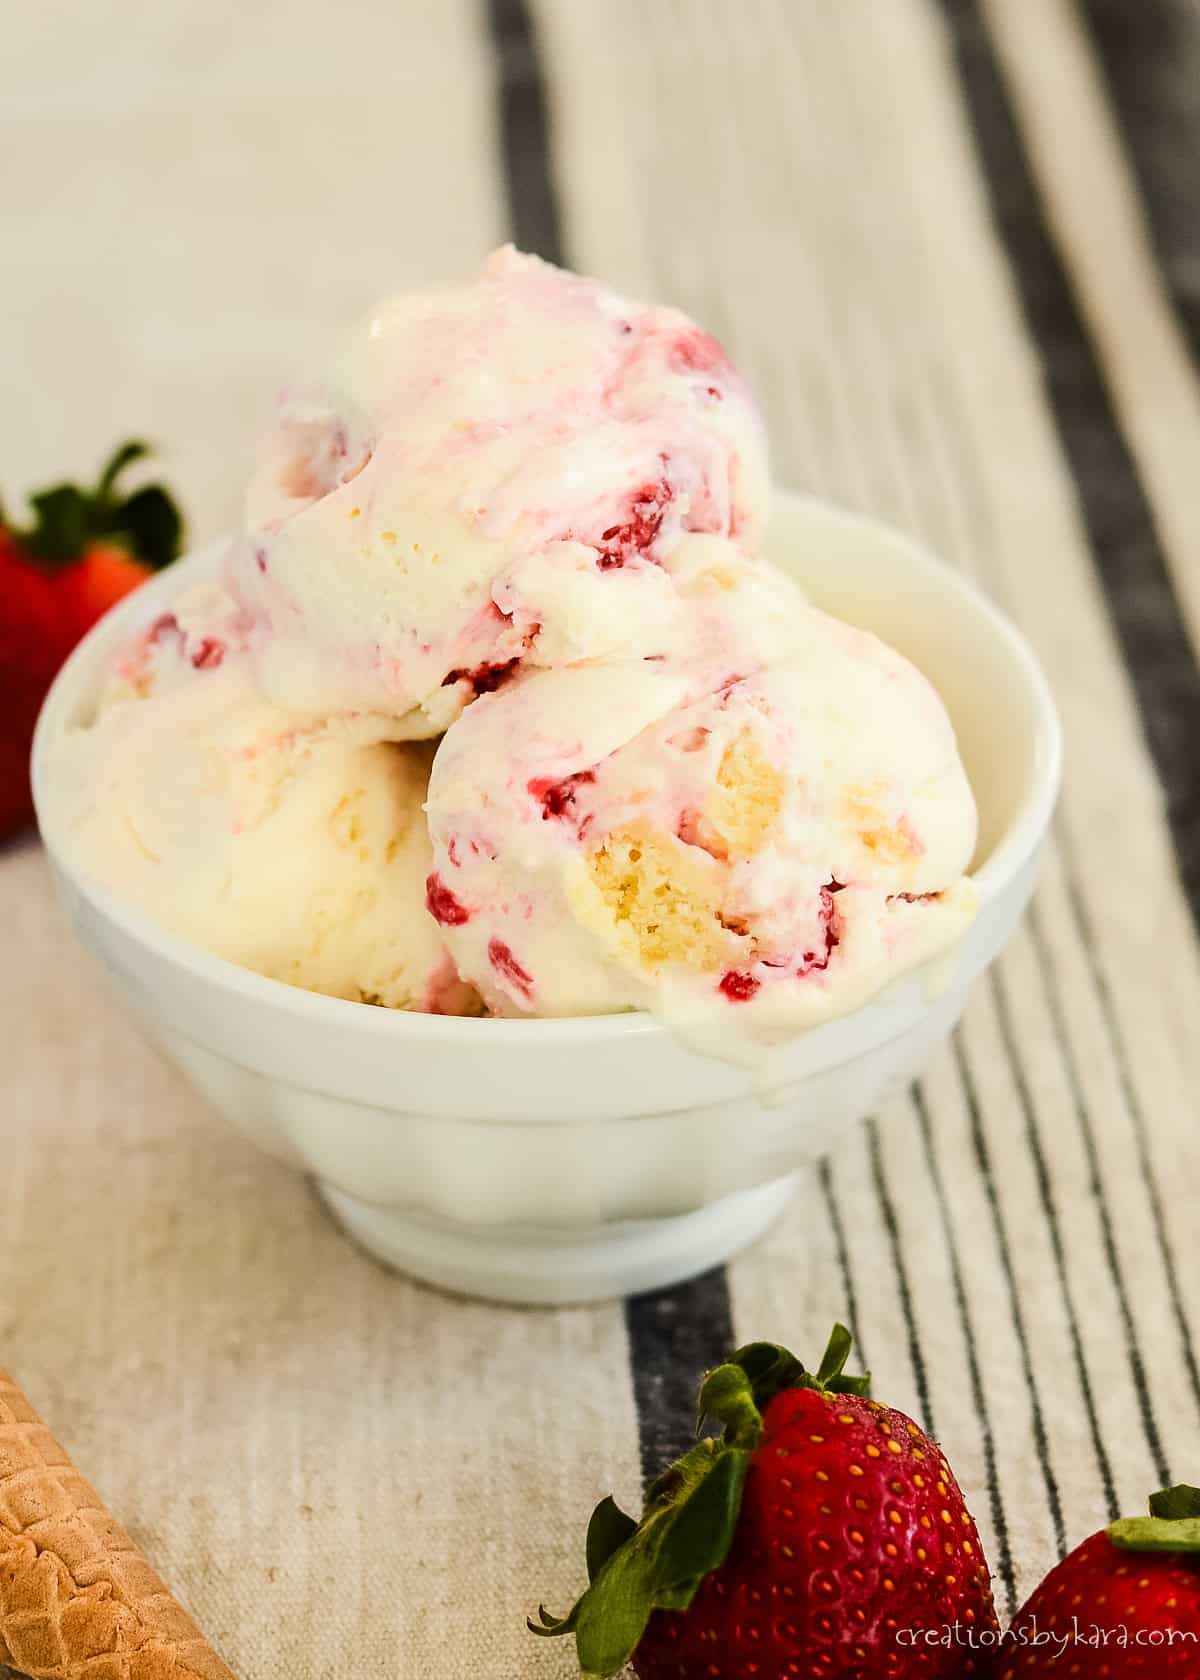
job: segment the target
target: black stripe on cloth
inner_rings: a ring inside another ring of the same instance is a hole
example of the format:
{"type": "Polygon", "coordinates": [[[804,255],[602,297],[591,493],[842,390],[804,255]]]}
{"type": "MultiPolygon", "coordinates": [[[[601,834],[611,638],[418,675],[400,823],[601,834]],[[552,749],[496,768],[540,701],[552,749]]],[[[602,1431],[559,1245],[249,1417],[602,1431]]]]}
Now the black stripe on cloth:
{"type": "Polygon", "coordinates": [[[927,1368],[916,1321],[912,1290],[904,1257],[894,1205],[884,1172],[878,1122],[872,1118],[866,1122],[872,1175],[887,1238],[897,1284],[909,1353],[921,1412],[921,1421],[926,1433],[936,1438],[936,1433],[927,1368]]]}
{"type": "Polygon", "coordinates": [[[1082,0],[1079,12],[1091,34],[1140,191],[1155,248],[1171,299],[1198,365],[1200,361],[1200,225],[1195,186],[1200,155],[1200,14],[1185,0],[1082,0]]]}
{"type": "Polygon", "coordinates": [[[986,1195],[1005,1282],[1011,1317],[1020,1352],[1022,1372],[1030,1402],[1032,1431],[1035,1450],[1045,1486],[1048,1506],[1060,1557],[1065,1554],[1067,1537],[1060,1489],[1051,1458],[1044,1413],[1013,1263],[1011,1247],[992,1168],[975,1080],[960,1034],[956,1032],[953,1038],[955,1059],[967,1108],[976,1163],[986,1195]]]}
{"type": "Polygon", "coordinates": [[[958,1246],[949,1210],[949,1202],[936,1150],[931,1118],[923,1090],[919,1084],[913,1087],[913,1099],[928,1170],[934,1187],[940,1222],[950,1262],[952,1287],[965,1347],[972,1398],[980,1423],[989,1501],[993,1527],[997,1540],[999,1569],[1004,1585],[1008,1615],[1012,1615],[1017,1609],[1015,1573],[1007,1520],[1000,1485],[995,1437],[979,1360],[977,1339],[969,1307],[958,1246]]]}
{"type": "Polygon", "coordinates": [[[1025,1133],[1035,1171],[1040,1201],[1050,1237],[1057,1278],[1065,1307],[1072,1353],[1110,1518],[1116,1520],[1119,1510],[1112,1465],[1101,1433],[1091,1377],[1084,1352],[1078,1318],[1068,1273],[1065,1249],[1052,1178],[1038,1125],[1036,1111],[1025,1068],[1018,1051],[1006,992],[994,968],[990,975],[1000,1032],[1016,1088],[1025,1126],[1025,1133]]]}
{"type": "Polygon", "coordinates": [[[695,1443],[696,1403],[702,1373],[722,1362],[735,1348],[726,1269],[720,1267],[686,1283],[628,1298],[624,1307],[639,1428],[641,1467],[646,1484],[695,1443]]]}
{"type": "Polygon", "coordinates": [[[1164,790],[1167,818],[1181,879],[1196,926],[1200,924],[1200,676],[1154,524],[1152,512],[1041,203],[977,0],[942,0],[996,229],[1006,252],[1032,342],[1037,351],[1060,442],[1074,478],[1093,558],[1136,696],[1144,735],[1164,790]]]}
{"type": "Polygon", "coordinates": [[[564,261],[564,245],[559,204],[553,176],[546,91],[533,19],[525,0],[488,0],[488,20],[497,64],[498,108],[501,146],[512,236],[518,247],[561,265],[564,261]]]}
{"type": "Polygon", "coordinates": [[[1141,1174],[1150,1206],[1156,1244],[1164,1267],[1169,1296],[1191,1389],[1200,1410],[1200,1370],[1191,1327],[1184,1303],[1175,1253],[1169,1236],[1161,1190],[1156,1179],[1150,1157],[1146,1117],[1137,1094],[1127,1052],[1108,982],[1101,966],[1091,926],[1084,908],[1070,858],[1065,873],[1067,896],[1114,1057],[1121,1095],[1132,1121],[1141,1174]]]}
{"type": "Polygon", "coordinates": [[[857,1350],[857,1358],[862,1369],[869,1369],[869,1362],[861,1340],[857,1295],[850,1263],[845,1227],[836,1193],[830,1161],[827,1156],[819,1162],[817,1170],[818,1183],[822,1194],[834,1241],[835,1252],[842,1284],[844,1307],[844,1322],[850,1331],[857,1350]]]}
{"type": "Polygon", "coordinates": [[[1070,1042],[1061,997],[1061,985],[1050,947],[1043,934],[1036,905],[1032,907],[1026,921],[1044,980],[1049,1015],[1083,1141],[1091,1193],[1097,1209],[1106,1264],[1113,1283],[1126,1342],[1142,1428],[1160,1486],[1166,1487],[1172,1479],[1153,1405],[1143,1354],[1116,1241],[1115,1231],[1102,1180],[1099,1149],[1076,1058],[1070,1042]]]}

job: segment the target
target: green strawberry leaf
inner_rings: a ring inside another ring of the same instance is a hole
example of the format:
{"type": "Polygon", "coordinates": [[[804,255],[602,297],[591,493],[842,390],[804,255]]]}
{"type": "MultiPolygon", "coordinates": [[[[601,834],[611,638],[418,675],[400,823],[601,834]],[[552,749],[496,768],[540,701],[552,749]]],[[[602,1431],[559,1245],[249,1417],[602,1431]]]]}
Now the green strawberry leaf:
{"type": "Polygon", "coordinates": [[[865,1392],[864,1385],[869,1387],[869,1377],[845,1378],[843,1374],[846,1361],[851,1350],[852,1340],[849,1330],[843,1325],[835,1324],[817,1373],[817,1386],[829,1392],[865,1392]]]}
{"type": "Polygon", "coordinates": [[[176,557],[180,550],[184,523],[175,502],[161,485],[153,484],[142,488],[112,511],[108,528],[114,536],[120,538],[135,556],[153,569],[160,569],[176,557]]]}
{"type": "Polygon", "coordinates": [[[93,501],[103,508],[110,503],[117,481],[127,466],[152,454],[152,446],[141,440],[129,440],[119,446],[103,469],[92,494],[93,501]]]}
{"type": "MultiPolygon", "coordinates": [[[[761,1407],[767,1402],[759,1398],[761,1391],[753,1376],[742,1364],[740,1355],[735,1355],[731,1361],[706,1374],[700,1389],[697,1416],[697,1434],[701,1435],[706,1419],[711,1418],[723,1425],[726,1441],[739,1444],[756,1443],[761,1429],[761,1407]]],[[[769,1398],[781,1389],[772,1386],[767,1392],[769,1398]]],[[[756,1344],[764,1349],[768,1344],[756,1344]]]]}
{"type": "Polygon", "coordinates": [[[596,1507],[589,1523],[586,1545],[586,1557],[589,1582],[593,1581],[609,1558],[637,1531],[637,1521],[621,1511],[612,1498],[608,1497],[596,1507]]]}
{"type": "Polygon", "coordinates": [[[1152,1517],[1169,1520],[1200,1518],[1200,1489],[1186,1484],[1180,1484],[1151,1495],[1149,1502],[1152,1517]]]}
{"type": "Polygon", "coordinates": [[[22,534],[23,545],[34,558],[49,565],[66,563],[78,556],[86,545],[90,532],[90,501],[78,487],[68,483],[62,483],[32,495],[29,502],[35,513],[35,522],[31,531],[22,534]]]}
{"type": "Polygon", "coordinates": [[[1200,1553],[1200,1489],[1183,1483],[1150,1496],[1150,1517],[1123,1519],[1111,1524],[1107,1532],[1114,1545],[1124,1550],[1158,1553],[1200,1553]]]}
{"type": "Polygon", "coordinates": [[[1114,1545],[1123,1550],[1160,1553],[1200,1552],[1200,1519],[1162,1521],[1151,1517],[1119,1520],[1111,1525],[1107,1532],[1114,1545]]]}

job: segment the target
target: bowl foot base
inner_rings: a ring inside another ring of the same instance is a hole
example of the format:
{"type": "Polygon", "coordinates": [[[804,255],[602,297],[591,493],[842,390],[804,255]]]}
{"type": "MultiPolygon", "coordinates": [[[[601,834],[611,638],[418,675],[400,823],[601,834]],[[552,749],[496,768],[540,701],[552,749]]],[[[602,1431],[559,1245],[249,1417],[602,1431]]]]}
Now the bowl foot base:
{"type": "Polygon", "coordinates": [[[469,1227],[372,1206],[318,1180],[317,1189],[340,1226],[374,1258],[423,1282],[459,1294],[512,1304],[557,1305],[608,1300],[681,1282],[719,1264],[763,1234],[784,1209],[796,1189],[797,1174],[734,1194],[691,1213],[573,1230],[523,1227],[469,1227]]]}

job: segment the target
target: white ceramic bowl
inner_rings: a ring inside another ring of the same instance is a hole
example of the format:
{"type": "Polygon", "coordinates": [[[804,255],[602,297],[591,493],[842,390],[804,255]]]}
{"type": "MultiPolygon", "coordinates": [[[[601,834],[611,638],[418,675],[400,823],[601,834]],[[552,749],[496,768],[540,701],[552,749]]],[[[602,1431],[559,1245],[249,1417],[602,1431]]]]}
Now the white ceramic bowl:
{"type": "Polygon", "coordinates": [[[697,1054],[643,1013],[568,1020],[468,1020],[393,1012],[314,995],[253,974],[184,944],[93,882],[57,825],[46,750],[50,737],[87,708],[114,651],[181,581],[213,564],[213,550],[192,557],[110,613],[72,655],[47,699],[34,747],[34,783],[41,825],[63,902],[81,940],[96,954],[140,1023],[215,1107],[266,1151],[310,1174],[342,1225],[375,1256],[437,1286],[495,1299],[534,1303],[599,1299],[675,1282],[722,1260],[758,1236],[787,1203],[798,1170],[915,1074],[958,1019],[970,984],[1003,946],[1027,902],[1060,777],[1060,732],[1051,695],[1026,641],[968,582],[897,532],[808,498],[780,492],[768,550],[826,610],[884,636],[931,676],[948,705],[980,806],[981,832],[974,873],[982,896],[979,917],[952,954],[895,982],[866,1006],[793,1042],[756,1073],[697,1054]]]}

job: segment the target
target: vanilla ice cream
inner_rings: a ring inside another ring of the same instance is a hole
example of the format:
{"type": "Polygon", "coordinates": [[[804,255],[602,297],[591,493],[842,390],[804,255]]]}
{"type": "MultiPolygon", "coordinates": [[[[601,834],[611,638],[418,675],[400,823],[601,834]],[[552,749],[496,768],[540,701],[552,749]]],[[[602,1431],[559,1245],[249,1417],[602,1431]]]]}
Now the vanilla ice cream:
{"type": "Polygon", "coordinates": [[[347,716],[313,726],[279,711],[254,687],[245,657],[213,645],[195,662],[201,645],[178,628],[186,610],[161,617],[119,663],[94,721],[66,732],[55,748],[55,782],[66,829],[95,879],[168,929],[202,949],[265,975],[333,996],[394,1007],[463,1014],[478,1006],[472,989],[459,979],[437,926],[424,907],[425,880],[432,863],[423,810],[431,749],[379,742],[372,722],[347,716]]]}
{"type": "Polygon", "coordinates": [[[765,444],[755,405],[720,346],[681,312],[634,303],[607,288],[506,248],[493,256],[474,285],[387,299],[359,323],[323,383],[288,394],[247,498],[246,532],[234,555],[234,590],[258,628],[251,644],[259,680],[269,697],[288,707],[375,710],[393,715],[396,735],[437,735],[476,694],[497,687],[516,667],[655,654],[670,635],[676,606],[670,562],[686,533],[714,534],[752,553],[762,539],[768,502],[765,444]]]}

